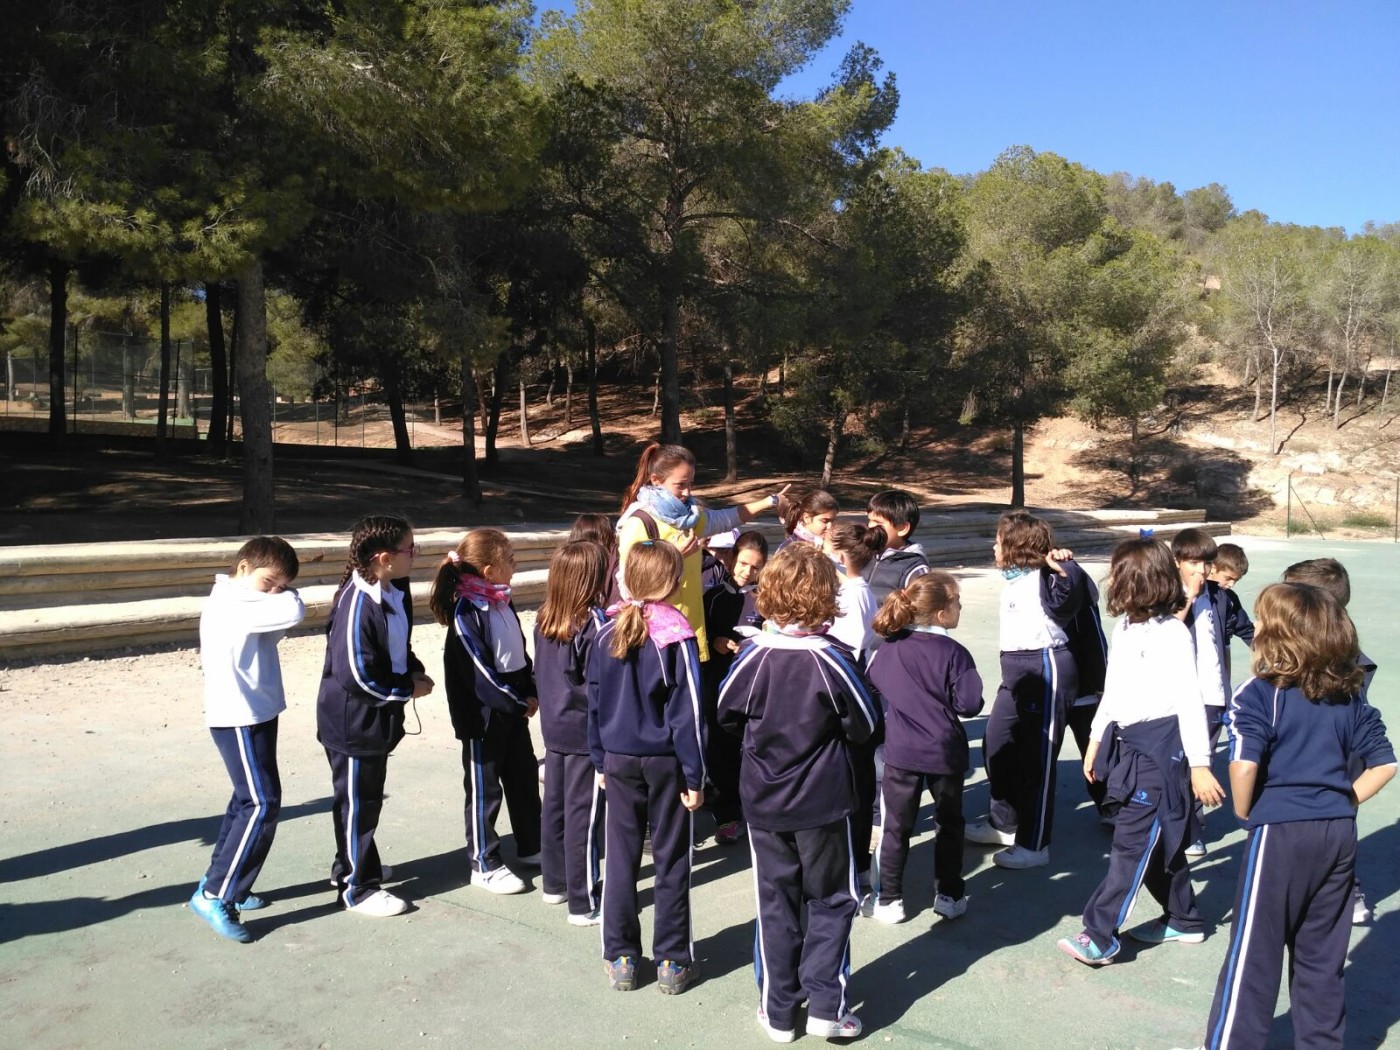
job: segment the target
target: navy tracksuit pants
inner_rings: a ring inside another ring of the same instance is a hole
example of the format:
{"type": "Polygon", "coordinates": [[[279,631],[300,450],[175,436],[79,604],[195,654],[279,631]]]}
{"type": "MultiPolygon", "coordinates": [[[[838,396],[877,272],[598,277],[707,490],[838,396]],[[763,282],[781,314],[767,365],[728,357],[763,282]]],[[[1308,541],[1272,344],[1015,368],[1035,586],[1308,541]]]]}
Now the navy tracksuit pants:
{"type": "Polygon", "coordinates": [[[332,774],[333,810],[336,850],[331,876],[347,906],[357,903],[379,888],[382,876],[381,864],[374,838],[383,804],[388,755],[351,756],[325,749],[332,774]]]}
{"type": "Polygon", "coordinates": [[[630,956],[635,962],[642,954],[637,885],[644,836],[649,825],[652,839],[653,885],[653,959],[657,964],[668,960],[685,967],[693,963],[693,939],[689,896],[693,839],[693,815],[684,808],[679,795],[686,784],[676,756],[634,756],[606,753],[604,766],[607,800],[602,919],[603,954],[606,961],[630,956]]]}
{"type": "MultiPolygon", "coordinates": [[[[1082,759],[1087,753],[1093,719],[1098,709],[1098,702],[1070,706],[1066,713],[1066,724],[1075,741],[1082,759]]],[[[1106,782],[1099,780],[1091,781],[1084,779],[1088,794],[1097,811],[1101,816],[1104,812],[1104,803],[1108,789],[1106,782]]]]}
{"type": "Polygon", "coordinates": [[[1229,948],[1218,980],[1204,1041],[1207,1050],[1252,1050],[1268,1045],[1286,949],[1289,955],[1289,988],[1295,1046],[1312,1050],[1343,1047],[1345,1024],[1343,969],[1350,940],[1356,837],[1354,818],[1266,824],[1250,830],[1237,886],[1229,948]]]}
{"type": "Polygon", "coordinates": [[[705,751],[706,772],[715,790],[715,797],[707,800],[717,826],[744,819],[739,795],[739,784],[742,756],[742,745],[740,737],[721,728],[717,720],[718,692],[731,661],[725,661],[721,669],[719,659],[713,657],[702,665],[702,676],[704,681],[703,704],[706,724],[705,751]]]}
{"type": "MultiPolygon", "coordinates": [[[[1225,722],[1225,706],[1205,705],[1206,726],[1210,757],[1213,763],[1218,740],[1225,722]]],[[[1193,835],[1200,838],[1204,838],[1205,822],[1205,811],[1198,799],[1193,802],[1193,814],[1195,825],[1193,835]]]]}
{"type": "Polygon", "coordinates": [[[1098,949],[1108,955],[1117,950],[1116,934],[1129,919],[1140,889],[1144,886],[1163,908],[1162,918],[1176,931],[1191,933],[1203,930],[1184,851],[1188,841],[1179,833],[1170,857],[1165,855],[1164,829],[1157,808],[1163,791],[1160,772],[1149,760],[1138,762],[1137,792],[1118,809],[1107,874],[1089,899],[1083,914],[1084,928],[1098,949]]]}
{"type": "Polygon", "coordinates": [[[205,877],[205,892],[229,902],[243,901],[250,893],[273,842],[280,808],[281,788],[277,762],[278,719],[274,717],[269,721],[249,726],[210,728],[211,736],[222,757],[233,787],[205,877]]]}
{"type": "Polygon", "coordinates": [[[517,715],[490,711],[481,738],[462,740],[465,835],[471,870],[486,872],[502,866],[499,852],[500,840],[495,827],[503,799],[508,809],[518,857],[540,853],[541,808],[538,778],[538,761],[533,750],[528,721],[523,712],[517,715]]]}
{"type": "Polygon", "coordinates": [[[916,823],[923,787],[926,782],[935,802],[935,815],[938,827],[934,845],[935,892],[956,900],[963,896],[965,888],[962,872],[965,822],[962,809],[963,777],[961,773],[923,773],[906,770],[886,763],[881,787],[882,829],[877,860],[875,887],[880,902],[887,904],[903,897],[903,875],[908,856],[910,837],[916,823]]]}
{"type": "Polygon", "coordinates": [[[599,907],[598,885],[601,878],[600,868],[604,821],[604,792],[597,787],[595,771],[590,756],[545,750],[545,778],[541,826],[541,879],[543,893],[566,894],[570,914],[590,914],[599,907]]]}
{"type": "Polygon", "coordinates": [[[1077,673],[1073,657],[1066,648],[1001,652],[1002,680],[985,729],[983,744],[991,798],[990,821],[995,828],[1015,833],[1017,845],[1037,851],[1050,845],[1053,822],[1057,763],[1065,728],[1067,706],[1077,694],[1077,673]]]}
{"type": "Polygon", "coordinates": [[[799,1003],[806,998],[809,1018],[836,1020],[848,1013],[846,992],[850,969],[849,933],[859,904],[849,820],[843,820],[817,828],[787,832],[749,828],[757,901],[755,948],[755,977],[759,987],[761,1007],[772,1028],[793,1030],[799,1003]]]}

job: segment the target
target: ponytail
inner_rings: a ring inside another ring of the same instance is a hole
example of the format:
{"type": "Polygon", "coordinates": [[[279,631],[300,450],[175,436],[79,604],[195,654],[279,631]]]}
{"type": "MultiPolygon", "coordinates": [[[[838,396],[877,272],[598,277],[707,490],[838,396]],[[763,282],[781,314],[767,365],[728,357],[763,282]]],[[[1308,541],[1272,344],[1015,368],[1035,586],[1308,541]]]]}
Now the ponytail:
{"type": "Polygon", "coordinates": [[[481,576],[487,566],[500,563],[512,555],[513,548],[506,534],[498,529],[482,528],[466,532],[455,548],[446,555],[440,564],[430,594],[429,605],[436,622],[445,626],[451,623],[455,612],[458,586],[464,576],[481,576]]]}
{"type": "Polygon", "coordinates": [[[911,581],[904,589],[892,591],[871,623],[874,631],[887,639],[913,625],[937,627],[942,613],[952,605],[959,593],[958,581],[951,573],[941,570],[932,570],[911,581]]]}
{"type": "Polygon", "coordinates": [[[650,483],[652,478],[665,476],[682,464],[687,464],[694,469],[696,459],[689,450],[679,445],[670,444],[664,445],[654,442],[644,449],[639,458],[636,475],[625,492],[619,513],[625,513],[635,501],[641,488],[650,483]]]}
{"type": "Polygon", "coordinates": [[[643,605],[634,601],[630,601],[624,604],[617,617],[609,648],[610,655],[618,659],[625,659],[629,653],[638,648],[647,640],[648,630],[643,605]]]}
{"type": "Polygon", "coordinates": [[[833,550],[846,556],[855,570],[860,572],[885,549],[887,542],[886,530],[881,526],[862,524],[851,520],[835,522],[829,527],[826,537],[833,550]]]}
{"type": "Polygon", "coordinates": [[[890,593],[872,621],[872,629],[882,637],[889,638],[907,628],[914,620],[915,611],[914,606],[905,590],[895,590],[890,593]]]}
{"type": "Polygon", "coordinates": [[[827,490],[818,488],[804,493],[800,498],[788,501],[782,524],[786,533],[792,535],[803,516],[813,516],[823,513],[839,513],[839,503],[827,490]]]}
{"type": "Polygon", "coordinates": [[[337,597],[356,570],[364,578],[368,578],[374,556],[381,552],[394,550],[398,545],[412,530],[410,523],[402,517],[391,515],[369,515],[361,518],[353,525],[346,566],[337,588],[337,597]]]}

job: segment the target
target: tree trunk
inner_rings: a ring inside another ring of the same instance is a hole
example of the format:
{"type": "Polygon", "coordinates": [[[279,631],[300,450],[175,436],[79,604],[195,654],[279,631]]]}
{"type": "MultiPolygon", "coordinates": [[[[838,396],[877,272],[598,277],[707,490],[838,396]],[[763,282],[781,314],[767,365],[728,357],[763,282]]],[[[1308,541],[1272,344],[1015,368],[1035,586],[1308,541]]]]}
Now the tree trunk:
{"type": "Polygon", "coordinates": [[[725,347],[725,356],[723,368],[723,406],[725,426],[725,438],[726,482],[735,482],[738,478],[737,445],[733,383],[733,366],[729,348],[725,347]]]}
{"type": "Polygon", "coordinates": [[[1024,422],[1018,419],[1013,421],[1012,468],[1012,488],[1010,506],[1014,508],[1021,508],[1025,506],[1024,431],[1024,422]]]}
{"type": "Polygon", "coordinates": [[[503,394],[508,371],[508,359],[512,353],[513,348],[499,355],[494,366],[492,389],[486,427],[486,443],[484,464],[488,473],[498,470],[500,463],[497,442],[502,406],[503,394]]]}
{"type": "Polygon", "coordinates": [[[217,456],[227,454],[226,431],[229,408],[228,365],[226,355],[222,311],[222,286],[214,283],[206,285],[206,324],[208,332],[211,368],[211,410],[208,434],[209,451],[217,456]]]}
{"type": "Polygon", "coordinates": [[[782,356],[779,366],[778,383],[778,393],[781,395],[786,393],[786,374],[788,358],[786,350],[782,356]]]}
{"type": "Polygon", "coordinates": [[[1330,362],[1328,366],[1326,394],[1324,408],[1324,412],[1327,413],[1331,411],[1334,385],[1334,370],[1330,362]]]}
{"type": "Polygon", "coordinates": [[[123,338],[123,351],[122,402],[122,412],[125,419],[132,421],[136,419],[135,396],[135,380],[133,358],[129,336],[123,338]]]}
{"type": "Polygon", "coordinates": [[[171,289],[169,281],[162,281],[160,288],[160,353],[158,407],[156,438],[156,454],[159,459],[165,457],[168,451],[169,402],[171,358],[170,314],[171,298],[171,289]]]}
{"type": "Polygon", "coordinates": [[[679,379],[678,362],[678,341],[680,322],[680,298],[678,290],[669,280],[663,290],[663,337],[660,344],[659,397],[661,408],[661,443],[666,444],[679,444],[681,440],[679,379]]]}
{"type": "Polygon", "coordinates": [[[1252,353],[1245,353],[1244,358],[1244,373],[1241,381],[1241,385],[1247,387],[1251,381],[1252,373],[1252,367],[1254,360],[1252,353]]]}
{"type": "MultiPolygon", "coordinates": [[[[549,377],[545,395],[545,400],[547,408],[552,408],[553,401],[552,401],[557,380],[557,367],[555,363],[551,361],[549,367],[549,377]]],[[[521,382],[524,386],[523,376],[521,382]]]]}
{"type": "Polygon", "coordinates": [[[531,437],[529,427],[527,399],[527,387],[522,368],[518,378],[521,446],[527,448],[531,447],[531,437]]]}
{"type": "Polygon", "coordinates": [[[1340,423],[1340,410],[1345,382],[1347,377],[1347,371],[1344,367],[1335,391],[1335,396],[1333,402],[1333,429],[1339,429],[1340,423]]]}
{"type": "Polygon", "coordinates": [[[1278,380],[1281,361],[1281,353],[1275,350],[1272,355],[1271,384],[1271,398],[1269,414],[1270,424],[1270,441],[1271,455],[1277,455],[1280,450],[1277,446],[1276,438],[1277,428],[1277,420],[1276,416],[1278,393],[1278,380]]]}
{"type": "Polygon", "coordinates": [[[660,408],[662,393],[661,371],[659,368],[655,374],[653,392],[653,403],[651,411],[651,416],[655,419],[660,408]]]}
{"type": "Polygon", "coordinates": [[[413,465],[413,450],[407,424],[402,388],[402,379],[399,369],[399,358],[396,356],[383,362],[380,372],[385,396],[388,405],[395,445],[395,461],[403,465],[413,465]]]}
{"type": "Polygon", "coordinates": [[[195,435],[198,436],[198,429],[191,404],[194,363],[194,345],[191,339],[188,355],[180,355],[178,352],[180,343],[176,344],[177,352],[175,374],[176,387],[175,406],[175,419],[190,419],[194,424],[195,435]]]}
{"type": "Polygon", "coordinates": [[[262,262],[258,259],[238,276],[238,319],[235,349],[242,427],[243,471],[243,497],[239,530],[242,535],[269,533],[275,529],[275,491],[270,399],[271,394],[266,372],[267,349],[266,304],[262,262]]]}
{"type": "Polygon", "coordinates": [[[462,427],[463,443],[462,495],[474,508],[482,505],[482,495],[477,467],[475,444],[475,409],[477,401],[477,384],[469,353],[463,353],[461,361],[461,393],[463,409],[462,427]]]}
{"type": "Polygon", "coordinates": [[[1255,376],[1255,395],[1252,422],[1257,422],[1261,418],[1262,370],[1257,370],[1255,376]]]}
{"type": "Polygon", "coordinates": [[[910,441],[910,407],[908,394],[906,393],[903,400],[903,406],[901,430],[899,442],[899,449],[901,453],[907,453],[910,441]]]}
{"type": "Polygon", "coordinates": [[[232,341],[229,347],[228,375],[229,379],[228,395],[229,399],[229,408],[227,416],[226,451],[230,454],[233,442],[235,418],[234,405],[235,400],[240,401],[240,412],[236,414],[241,415],[241,400],[238,383],[238,348],[240,344],[240,317],[242,312],[239,295],[235,284],[232,341]]]}
{"type": "Polygon", "coordinates": [[[833,414],[828,426],[828,440],[821,479],[820,487],[827,490],[830,486],[841,438],[844,430],[844,426],[848,413],[843,411],[833,414]]]}
{"type": "Polygon", "coordinates": [[[574,385],[574,370],[571,356],[565,362],[566,375],[565,396],[565,416],[564,423],[566,431],[572,429],[572,397],[574,385]]]}
{"type": "Polygon", "coordinates": [[[1378,415],[1384,411],[1389,389],[1392,372],[1392,368],[1388,365],[1386,370],[1386,374],[1378,412],[1378,415]]]}
{"type": "Polygon", "coordinates": [[[592,450],[595,457],[604,457],[605,451],[598,402],[598,376],[596,327],[592,319],[584,319],[587,338],[588,370],[589,368],[587,398],[592,443],[592,450]]]}
{"type": "Polygon", "coordinates": [[[1138,461],[1139,439],[1139,421],[1136,415],[1130,420],[1130,439],[1128,473],[1130,482],[1130,493],[1134,495],[1138,492],[1140,475],[1138,461]]]}
{"type": "Polygon", "coordinates": [[[51,447],[60,448],[65,443],[67,426],[65,396],[66,382],[66,365],[65,358],[67,323],[67,281],[71,268],[65,263],[53,261],[49,269],[50,312],[49,345],[49,409],[48,432],[51,447]]]}
{"type": "Polygon", "coordinates": [[[1357,388],[1357,397],[1355,407],[1360,408],[1364,398],[1364,387],[1367,374],[1367,370],[1363,369],[1358,375],[1357,388]]]}

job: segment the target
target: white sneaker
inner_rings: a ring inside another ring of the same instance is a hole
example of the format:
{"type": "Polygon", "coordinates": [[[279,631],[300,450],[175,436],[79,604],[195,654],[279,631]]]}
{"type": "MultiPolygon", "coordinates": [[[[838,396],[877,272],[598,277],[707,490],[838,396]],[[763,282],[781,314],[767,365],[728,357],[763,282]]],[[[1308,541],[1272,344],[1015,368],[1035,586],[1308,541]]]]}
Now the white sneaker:
{"type": "Polygon", "coordinates": [[[902,899],[896,899],[887,904],[877,902],[873,906],[870,917],[880,923],[892,925],[904,922],[907,917],[902,899]]]}
{"type": "Polygon", "coordinates": [[[1010,869],[1022,869],[1040,867],[1048,865],[1049,855],[1048,847],[1038,850],[1030,850],[1014,844],[1008,848],[1000,851],[993,856],[993,860],[996,865],[1010,869]]]}
{"type": "Polygon", "coordinates": [[[1207,854],[1207,850],[1203,841],[1199,839],[1187,845],[1184,851],[1184,855],[1189,858],[1198,858],[1203,857],[1207,854]]]}
{"type": "Polygon", "coordinates": [[[390,917],[399,915],[407,910],[407,904],[404,900],[380,888],[346,909],[353,913],[369,917],[390,917]]]}
{"type": "Polygon", "coordinates": [[[794,1029],[779,1029],[770,1025],[761,1006],[757,1013],[757,1018],[760,1025],[771,1040],[777,1043],[792,1043],[797,1036],[794,1029]]]}
{"type": "Polygon", "coordinates": [[[964,835],[965,841],[981,845],[988,845],[1011,846],[1015,844],[1015,832],[1007,832],[996,828],[988,821],[973,822],[966,825],[964,835]]]}
{"type": "Polygon", "coordinates": [[[541,856],[538,851],[531,854],[518,856],[518,862],[523,865],[537,868],[541,866],[541,856]]]}
{"type": "Polygon", "coordinates": [[[600,912],[596,909],[588,913],[568,913],[567,920],[569,924],[579,927],[590,927],[599,925],[601,921],[600,912]]]}
{"type": "Polygon", "coordinates": [[[567,893],[551,893],[545,892],[541,894],[541,901],[547,905],[559,905],[567,902],[567,893]]]}
{"type": "Polygon", "coordinates": [[[1363,925],[1371,921],[1373,917],[1373,913],[1364,896],[1359,885],[1355,885],[1353,895],[1352,925],[1363,925]]]}
{"type": "Polygon", "coordinates": [[[491,893],[503,895],[523,893],[527,888],[526,883],[504,866],[488,871],[472,871],[470,878],[470,884],[484,889],[491,893]]]}
{"type": "Polygon", "coordinates": [[[863,894],[860,900],[858,911],[861,916],[867,918],[872,917],[874,909],[877,903],[877,896],[872,892],[863,894]]]}
{"type": "Polygon", "coordinates": [[[955,899],[943,894],[938,894],[935,898],[933,909],[936,914],[948,919],[954,919],[962,916],[967,911],[967,896],[955,899]]]}
{"type": "Polygon", "coordinates": [[[819,1019],[809,1016],[806,1025],[806,1034],[825,1038],[850,1039],[859,1036],[863,1029],[860,1020],[852,1013],[847,1013],[844,1017],[834,1020],[819,1019]]]}

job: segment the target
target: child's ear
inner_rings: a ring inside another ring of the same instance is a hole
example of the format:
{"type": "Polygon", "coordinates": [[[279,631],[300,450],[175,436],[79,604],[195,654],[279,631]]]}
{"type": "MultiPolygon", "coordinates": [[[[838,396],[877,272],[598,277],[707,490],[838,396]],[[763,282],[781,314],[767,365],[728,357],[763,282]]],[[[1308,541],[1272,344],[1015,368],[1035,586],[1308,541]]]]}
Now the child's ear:
{"type": "Polygon", "coordinates": [[[909,523],[905,523],[901,525],[895,526],[895,531],[898,537],[905,540],[912,531],[912,525],[909,523]]]}
{"type": "Polygon", "coordinates": [[[240,559],[233,574],[234,578],[240,578],[249,574],[251,570],[247,559],[240,559]]]}

